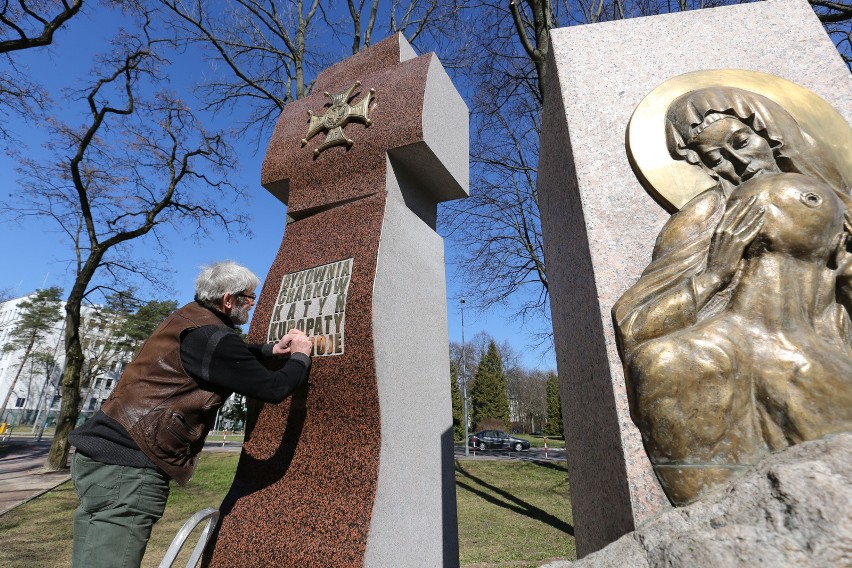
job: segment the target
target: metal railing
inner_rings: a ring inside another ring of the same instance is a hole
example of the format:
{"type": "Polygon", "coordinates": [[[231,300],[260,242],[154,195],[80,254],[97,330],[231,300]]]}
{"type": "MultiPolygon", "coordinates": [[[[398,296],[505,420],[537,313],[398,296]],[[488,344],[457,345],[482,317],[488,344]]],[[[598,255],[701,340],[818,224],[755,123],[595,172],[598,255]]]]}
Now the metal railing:
{"type": "Polygon", "coordinates": [[[180,529],[167,550],[163,559],[159,565],[159,568],[171,568],[187,539],[196,527],[206,520],[207,522],[191,555],[186,565],[186,568],[194,568],[197,564],[212,534],[213,529],[218,521],[220,513],[217,509],[208,508],[194,514],[184,524],[180,529]]]}

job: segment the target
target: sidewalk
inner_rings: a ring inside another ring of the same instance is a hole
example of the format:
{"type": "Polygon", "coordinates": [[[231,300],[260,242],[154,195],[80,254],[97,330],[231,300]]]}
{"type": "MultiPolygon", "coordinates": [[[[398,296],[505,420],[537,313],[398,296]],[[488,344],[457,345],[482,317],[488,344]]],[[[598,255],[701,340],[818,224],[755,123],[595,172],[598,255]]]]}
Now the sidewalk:
{"type": "Polygon", "coordinates": [[[57,472],[43,473],[42,469],[48,454],[51,442],[48,438],[38,443],[31,439],[22,439],[13,437],[7,443],[0,443],[0,516],[22,504],[27,502],[69,480],[71,475],[69,470],[57,472]]]}
{"type": "MultiPolygon", "coordinates": [[[[42,470],[50,448],[51,439],[47,438],[40,442],[28,437],[13,437],[7,443],[0,442],[0,516],[56,487],[70,479],[70,470],[45,473],[42,470]]],[[[205,445],[205,451],[240,452],[242,447],[242,441],[218,441],[211,439],[205,445]]]]}

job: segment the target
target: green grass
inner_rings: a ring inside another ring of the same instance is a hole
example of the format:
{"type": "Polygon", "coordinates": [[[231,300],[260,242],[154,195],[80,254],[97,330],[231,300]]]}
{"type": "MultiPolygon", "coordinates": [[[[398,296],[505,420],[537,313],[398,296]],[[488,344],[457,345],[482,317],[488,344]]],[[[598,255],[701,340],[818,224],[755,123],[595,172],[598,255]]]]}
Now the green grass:
{"type": "MultiPolygon", "coordinates": [[[[3,536],[0,547],[0,566],[5,567],[25,566],[29,568],[67,568],[71,564],[72,544],[72,515],[79,502],[72,485],[68,482],[38,498],[0,517],[0,532],[3,536]]],[[[154,527],[142,566],[146,568],[158,566],[174,536],[185,521],[194,513],[207,507],[217,508],[231,484],[239,454],[206,452],[201,456],[196,474],[185,488],[173,484],[164,516],[154,527]]],[[[187,545],[175,566],[184,566],[191,552],[191,546],[187,545]]],[[[189,543],[197,540],[190,536],[189,543]]]]}
{"type": "MultiPolygon", "coordinates": [[[[209,442],[222,442],[224,438],[229,442],[244,442],[244,431],[237,432],[216,430],[209,433],[207,440],[209,442]]],[[[34,438],[35,436],[32,432],[32,424],[21,425],[15,426],[12,432],[13,438],[34,438]]],[[[55,433],[55,426],[49,426],[43,433],[43,440],[47,441],[51,440],[55,433]]]]}
{"type": "MultiPolygon", "coordinates": [[[[163,557],[169,545],[184,522],[196,512],[209,507],[218,508],[231,485],[239,457],[239,453],[229,453],[203,452],[193,479],[183,488],[173,483],[166,509],[162,518],[154,527],[142,566],[156,568],[163,557]]],[[[194,545],[197,540],[197,535],[193,535],[186,541],[193,544],[187,544],[173,566],[185,566],[194,545]]],[[[201,531],[203,527],[198,527],[197,532],[201,531]]]]}
{"type": "Polygon", "coordinates": [[[461,565],[472,567],[532,567],[554,558],[574,559],[576,555],[566,465],[559,462],[506,461],[502,460],[458,460],[456,464],[456,477],[461,565]]]}
{"type": "MultiPolygon", "coordinates": [[[[11,428],[12,436],[16,438],[20,437],[25,438],[34,438],[37,434],[33,434],[33,424],[24,424],[22,425],[16,425],[11,428]]],[[[43,439],[47,440],[53,437],[55,433],[55,425],[51,425],[46,428],[43,433],[43,439]]]]}
{"type": "MultiPolygon", "coordinates": [[[[575,559],[572,521],[566,468],[563,463],[547,462],[485,460],[463,460],[456,463],[457,492],[461,565],[469,568],[532,567],[554,558],[575,559]]],[[[70,482],[0,517],[0,567],[65,568],[70,565],[72,542],[72,515],[78,501],[70,482]]],[[[143,564],[145,568],[157,566],[178,529],[192,514],[206,507],[217,507],[230,486],[239,454],[204,452],[194,478],[186,487],[173,486],[163,519],[155,525],[143,564]]],[[[175,565],[183,566],[191,550],[185,550],[175,565]]]]}
{"type": "Polygon", "coordinates": [[[79,502],[70,482],[64,484],[40,497],[0,517],[0,533],[2,540],[0,547],[0,566],[11,567],[25,566],[34,568],[51,567],[69,567],[72,548],[72,512],[79,502]]]}
{"type": "Polygon", "coordinates": [[[244,431],[237,432],[229,431],[216,431],[211,431],[208,435],[207,442],[222,442],[225,434],[226,434],[226,440],[229,442],[244,442],[244,431]]]}

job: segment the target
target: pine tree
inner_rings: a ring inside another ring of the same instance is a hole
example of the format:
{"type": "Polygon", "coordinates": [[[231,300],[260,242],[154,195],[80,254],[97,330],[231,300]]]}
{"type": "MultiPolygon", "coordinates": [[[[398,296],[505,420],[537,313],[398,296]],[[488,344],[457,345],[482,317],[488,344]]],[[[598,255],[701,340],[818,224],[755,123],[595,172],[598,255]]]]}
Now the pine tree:
{"type": "Polygon", "coordinates": [[[81,326],[81,338],[84,345],[85,360],[81,372],[81,387],[88,388],[111,369],[119,359],[125,363],[140,350],[142,345],[159,325],[176,307],[176,301],[162,301],[154,300],[144,303],[134,297],[131,290],[114,294],[107,297],[106,305],[94,307],[87,315],[85,325],[81,326]]]}
{"type": "Polygon", "coordinates": [[[547,398],[547,419],[544,430],[544,434],[548,436],[563,436],[563,422],[561,406],[561,398],[559,388],[558,377],[554,372],[549,372],[546,384],[547,398]]]}
{"type": "Polygon", "coordinates": [[[247,411],[245,398],[241,395],[235,394],[232,399],[226,402],[223,406],[221,412],[222,417],[233,422],[233,427],[236,432],[244,426],[247,415],[247,411]]]}
{"type": "Polygon", "coordinates": [[[126,348],[136,355],[141,346],[163,321],[169,315],[177,308],[177,303],[172,300],[163,301],[153,300],[139,306],[136,310],[129,313],[125,316],[121,330],[127,341],[126,348]]]}
{"type": "Polygon", "coordinates": [[[455,362],[450,362],[450,367],[451,392],[453,427],[453,432],[454,440],[463,440],[464,436],[464,402],[459,388],[458,379],[458,367],[455,362]]]}
{"type": "Polygon", "coordinates": [[[58,287],[37,290],[31,299],[19,303],[21,310],[21,317],[10,331],[10,338],[7,344],[3,346],[3,351],[25,350],[19,366],[0,409],[0,419],[4,416],[8,403],[26,363],[35,349],[39,347],[41,342],[53,326],[62,319],[61,308],[61,301],[62,289],[58,287]]]}
{"type": "Polygon", "coordinates": [[[485,353],[481,358],[471,385],[470,391],[472,410],[472,420],[475,425],[486,419],[496,419],[508,424],[509,417],[509,407],[506,386],[506,380],[503,370],[500,354],[494,341],[492,339],[485,353]]]}

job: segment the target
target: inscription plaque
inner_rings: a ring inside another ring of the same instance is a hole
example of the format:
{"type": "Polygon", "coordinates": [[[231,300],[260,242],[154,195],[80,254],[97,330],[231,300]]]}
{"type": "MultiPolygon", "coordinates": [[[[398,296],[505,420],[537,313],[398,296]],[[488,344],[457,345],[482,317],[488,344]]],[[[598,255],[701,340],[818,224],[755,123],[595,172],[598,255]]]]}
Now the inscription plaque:
{"type": "Polygon", "coordinates": [[[312,340],[312,356],[327,356],[344,354],[345,341],[344,337],[346,301],[352,269],[353,257],[338,261],[287,274],[283,278],[274,308],[267,335],[267,341],[272,342],[278,341],[289,329],[297,328],[305,332],[312,340]]]}

